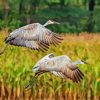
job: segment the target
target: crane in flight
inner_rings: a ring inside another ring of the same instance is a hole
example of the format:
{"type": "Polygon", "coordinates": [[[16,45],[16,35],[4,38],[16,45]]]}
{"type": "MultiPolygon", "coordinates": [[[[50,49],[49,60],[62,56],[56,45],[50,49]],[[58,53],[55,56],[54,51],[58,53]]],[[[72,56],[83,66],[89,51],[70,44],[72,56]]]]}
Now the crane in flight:
{"type": "Polygon", "coordinates": [[[52,45],[57,45],[61,42],[62,38],[61,36],[53,32],[47,28],[46,27],[47,25],[54,24],[58,24],[60,23],[50,20],[49,20],[43,25],[39,23],[33,23],[22,27],[15,30],[9,34],[10,35],[6,37],[5,41],[6,45],[2,49],[0,53],[1,54],[3,53],[9,44],[12,45],[17,46],[21,46],[29,48],[36,50],[44,51],[48,49],[49,45],[54,44],[52,45]]]}
{"type": "MultiPolygon", "coordinates": [[[[63,78],[67,79],[65,78],[67,78],[73,81],[74,82],[78,83],[81,82],[82,78],[83,79],[84,74],[81,72],[77,66],[77,64],[83,64],[87,63],[81,60],[79,60],[75,62],[74,62],[66,55],[56,56],[55,57],[53,53],[47,55],[41,59],[34,65],[33,69],[32,69],[35,74],[34,78],[32,79],[36,79],[39,75],[44,73],[49,72],[55,75],[56,76],[63,78]]],[[[28,84],[27,88],[29,86],[28,84]]],[[[32,85],[32,80],[31,83],[32,85]]]]}

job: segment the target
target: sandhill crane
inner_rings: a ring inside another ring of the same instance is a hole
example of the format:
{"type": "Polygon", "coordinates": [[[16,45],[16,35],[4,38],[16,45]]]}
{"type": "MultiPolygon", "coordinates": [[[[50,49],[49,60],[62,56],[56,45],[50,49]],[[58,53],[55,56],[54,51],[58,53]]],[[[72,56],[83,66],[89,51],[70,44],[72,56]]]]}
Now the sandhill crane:
{"type": "Polygon", "coordinates": [[[6,36],[5,43],[6,41],[6,46],[2,49],[1,54],[3,53],[6,48],[8,44],[18,46],[22,46],[30,48],[36,50],[40,50],[42,51],[47,50],[48,46],[51,44],[56,45],[61,42],[62,39],[61,36],[51,31],[44,26],[46,26],[50,24],[58,24],[60,23],[50,20],[49,20],[43,25],[42,25],[39,23],[33,23],[22,27],[15,30],[16,31],[11,32],[9,36],[7,38],[6,36]]]}
{"type": "Polygon", "coordinates": [[[37,62],[33,68],[34,69],[32,69],[35,74],[34,78],[35,76],[35,78],[41,74],[47,72],[49,72],[55,75],[56,76],[58,76],[62,78],[68,78],[72,80],[74,82],[78,83],[82,80],[84,75],[83,74],[78,68],[76,65],[79,64],[85,64],[85,62],[81,60],[75,61],[77,62],[72,62],[72,61],[68,56],[64,55],[58,56],[54,56],[54,54],[52,53],[50,54],[49,54],[44,57],[39,61],[37,62]]]}

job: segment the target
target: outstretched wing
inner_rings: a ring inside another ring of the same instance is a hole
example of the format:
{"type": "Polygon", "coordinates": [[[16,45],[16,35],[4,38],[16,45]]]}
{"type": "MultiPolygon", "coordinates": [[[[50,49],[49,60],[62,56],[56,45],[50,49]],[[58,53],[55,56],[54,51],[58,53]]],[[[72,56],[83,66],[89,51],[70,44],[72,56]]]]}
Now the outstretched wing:
{"type": "Polygon", "coordinates": [[[24,39],[28,38],[26,39],[36,39],[38,41],[42,41],[49,44],[53,44],[56,45],[61,42],[62,38],[60,35],[56,34],[45,27],[38,23],[33,23],[35,24],[32,24],[22,27],[22,29],[24,32],[23,31],[24,39]]]}
{"type": "Polygon", "coordinates": [[[68,65],[65,66],[61,68],[63,69],[59,70],[68,78],[72,80],[74,81],[72,82],[77,82],[77,83],[81,81],[82,80],[84,75],[83,74],[78,68],[78,67],[71,65],[73,66],[70,67],[74,66],[72,67],[74,68],[67,67],[68,65]]]}
{"type": "Polygon", "coordinates": [[[61,72],[51,71],[51,73],[58,77],[65,78],[67,77],[61,72]]]}
{"type": "Polygon", "coordinates": [[[61,36],[55,33],[44,27],[40,30],[42,31],[39,33],[39,40],[49,44],[57,45],[58,44],[61,42],[62,38],[61,36]]]}
{"type": "Polygon", "coordinates": [[[11,45],[19,46],[23,46],[29,48],[36,50],[39,50],[44,52],[44,50],[47,50],[48,46],[48,45],[42,42],[34,41],[30,41],[19,38],[17,38],[9,42],[11,45]]]}
{"type": "Polygon", "coordinates": [[[75,82],[77,82],[77,83],[81,81],[82,80],[84,75],[83,74],[78,68],[77,66],[73,64],[71,60],[66,56],[60,56],[56,57],[52,59],[51,59],[53,63],[54,61],[54,68],[53,66],[54,70],[50,72],[57,76],[59,76],[63,78],[68,78],[75,82]]]}
{"type": "Polygon", "coordinates": [[[15,30],[15,31],[12,32],[6,39],[6,43],[7,43],[13,39],[20,38],[27,41],[35,41],[42,42],[48,44],[52,44],[56,45],[61,42],[62,39],[61,36],[54,33],[43,26],[41,24],[37,23],[32,23],[34,24],[30,24],[15,30]]]}
{"type": "Polygon", "coordinates": [[[81,81],[82,80],[84,75],[83,74],[78,68],[76,68],[73,70],[72,70],[69,68],[65,68],[61,67],[63,68],[59,71],[51,71],[51,73],[58,77],[64,78],[68,78],[72,80],[73,82],[77,82],[77,83],[81,81]]]}

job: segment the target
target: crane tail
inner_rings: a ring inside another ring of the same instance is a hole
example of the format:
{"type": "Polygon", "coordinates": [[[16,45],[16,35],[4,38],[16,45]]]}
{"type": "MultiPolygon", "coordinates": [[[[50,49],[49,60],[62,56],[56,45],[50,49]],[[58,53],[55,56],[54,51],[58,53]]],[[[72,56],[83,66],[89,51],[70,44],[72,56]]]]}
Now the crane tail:
{"type": "Polygon", "coordinates": [[[7,43],[1,50],[0,53],[0,55],[2,55],[6,49],[8,45],[7,43]]]}

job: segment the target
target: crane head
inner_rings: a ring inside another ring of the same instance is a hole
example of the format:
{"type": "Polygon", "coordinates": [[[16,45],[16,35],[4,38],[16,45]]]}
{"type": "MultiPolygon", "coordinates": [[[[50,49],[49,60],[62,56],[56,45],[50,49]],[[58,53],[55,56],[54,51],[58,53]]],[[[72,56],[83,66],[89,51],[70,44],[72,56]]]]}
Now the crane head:
{"type": "Polygon", "coordinates": [[[59,24],[61,23],[51,20],[49,20],[42,26],[46,26],[50,24],[59,24]]]}
{"type": "Polygon", "coordinates": [[[83,64],[88,64],[88,63],[82,60],[79,61],[83,64]]]}
{"type": "Polygon", "coordinates": [[[79,60],[74,63],[76,64],[88,64],[88,63],[80,59],[79,60]]]}
{"type": "Polygon", "coordinates": [[[60,23],[52,20],[48,20],[47,23],[50,24],[60,24],[60,23]]]}

